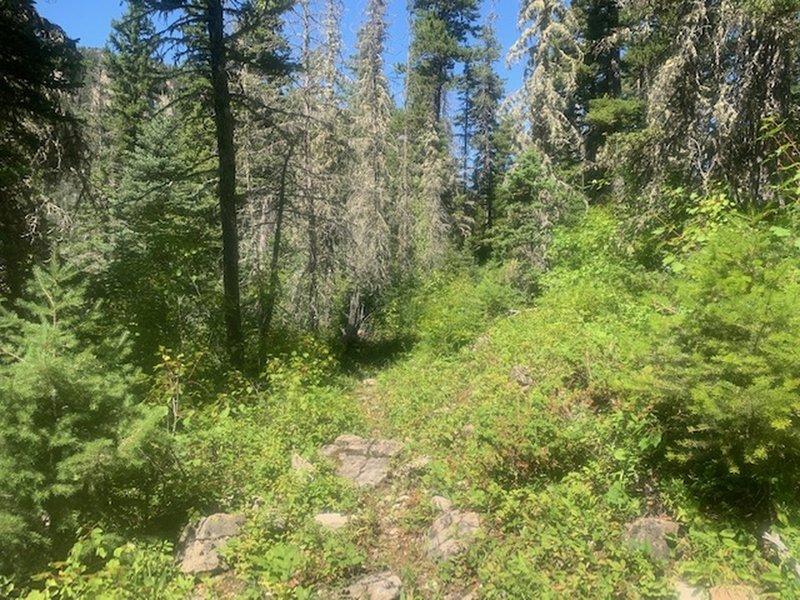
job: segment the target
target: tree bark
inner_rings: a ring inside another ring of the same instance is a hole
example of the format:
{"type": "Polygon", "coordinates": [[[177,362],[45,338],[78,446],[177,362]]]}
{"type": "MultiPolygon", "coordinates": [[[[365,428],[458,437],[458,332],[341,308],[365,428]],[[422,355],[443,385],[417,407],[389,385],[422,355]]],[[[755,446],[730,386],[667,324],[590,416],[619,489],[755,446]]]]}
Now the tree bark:
{"type": "Polygon", "coordinates": [[[231,366],[241,370],[244,365],[244,348],[241,319],[239,276],[239,258],[236,189],[236,157],[234,141],[234,124],[228,78],[226,69],[227,57],[224,33],[224,18],[222,0],[207,0],[206,5],[209,40],[209,58],[214,107],[214,115],[218,152],[218,191],[221,215],[223,251],[224,312],[227,337],[227,345],[231,366]]]}
{"type": "Polygon", "coordinates": [[[259,356],[260,366],[263,370],[266,363],[267,348],[266,346],[271,330],[275,307],[277,300],[280,282],[279,262],[283,228],[283,224],[286,202],[286,193],[287,179],[290,163],[294,154],[295,144],[293,141],[285,155],[281,170],[279,191],[277,202],[277,212],[269,276],[268,290],[266,296],[263,300],[262,307],[263,312],[260,324],[259,341],[259,356]]]}

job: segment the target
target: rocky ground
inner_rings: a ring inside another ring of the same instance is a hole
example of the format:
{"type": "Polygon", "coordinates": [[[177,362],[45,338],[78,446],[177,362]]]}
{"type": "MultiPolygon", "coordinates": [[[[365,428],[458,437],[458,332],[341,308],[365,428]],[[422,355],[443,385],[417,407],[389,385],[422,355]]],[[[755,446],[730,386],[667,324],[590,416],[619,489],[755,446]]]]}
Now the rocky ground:
{"type": "MultiPolygon", "coordinates": [[[[475,541],[492,533],[484,516],[458,506],[444,496],[430,495],[418,484],[431,461],[428,457],[411,455],[402,441],[379,438],[381,410],[369,392],[372,384],[368,379],[362,386],[360,394],[374,437],[368,438],[345,434],[319,450],[317,461],[332,461],[338,475],[360,490],[361,508],[351,514],[324,512],[316,515],[315,520],[321,528],[333,530],[354,526],[370,518],[374,531],[364,572],[343,589],[317,590],[315,597],[323,599],[391,600],[418,597],[446,600],[475,600],[481,597],[480,585],[477,581],[443,582],[438,575],[440,566],[468,550],[475,541]],[[403,587],[411,575],[417,583],[412,594],[403,587]],[[420,515],[429,516],[428,520],[420,523],[420,515]]],[[[238,535],[246,520],[243,514],[214,514],[186,527],[178,544],[178,558],[186,574],[208,575],[195,591],[195,599],[237,598],[244,588],[220,557],[218,551],[227,542],[238,535]]],[[[670,547],[681,535],[680,524],[666,517],[645,516],[628,524],[624,535],[629,544],[640,546],[657,561],[669,561],[670,547]]],[[[747,586],[720,586],[704,590],[675,579],[674,592],[677,600],[751,600],[760,596],[747,586]]],[[[292,457],[292,469],[313,472],[317,464],[296,455],[292,457]]]]}

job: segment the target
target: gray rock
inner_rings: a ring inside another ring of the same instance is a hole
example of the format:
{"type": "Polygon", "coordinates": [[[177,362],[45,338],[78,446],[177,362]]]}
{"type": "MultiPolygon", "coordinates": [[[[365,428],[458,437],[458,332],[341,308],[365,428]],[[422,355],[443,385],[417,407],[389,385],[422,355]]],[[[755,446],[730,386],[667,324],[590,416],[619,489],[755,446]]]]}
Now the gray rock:
{"type": "Polygon", "coordinates": [[[319,513],[313,519],[322,527],[329,530],[336,530],[341,529],[348,525],[351,519],[351,517],[338,513],[319,513]]]}
{"type": "Polygon", "coordinates": [[[226,542],[237,535],[245,521],[244,515],[220,513],[208,516],[201,520],[197,526],[187,525],[182,534],[178,543],[179,552],[178,557],[182,571],[187,574],[220,573],[229,569],[219,556],[218,551],[226,542]]]}
{"type": "Polygon", "coordinates": [[[758,600],[759,596],[756,590],[748,586],[739,586],[732,585],[728,586],[719,586],[715,587],[710,590],[710,600],[758,600]]]}
{"type": "Polygon", "coordinates": [[[395,600],[400,597],[402,587],[402,583],[399,577],[390,571],[386,571],[381,573],[367,576],[357,581],[348,588],[347,593],[349,597],[358,600],[395,600]]]}
{"type": "Polygon", "coordinates": [[[442,496],[436,496],[432,497],[431,502],[432,506],[439,512],[446,512],[450,511],[453,507],[452,501],[442,496]]]}
{"type": "Polygon", "coordinates": [[[677,534],[680,528],[679,524],[671,520],[658,518],[639,518],[626,526],[625,539],[630,547],[642,547],[654,560],[665,561],[669,559],[670,551],[667,536],[677,534]]]}
{"type": "Polygon", "coordinates": [[[430,559],[443,561],[447,560],[466,550],[482,526],[482,518],[475,512],[463,512],[456,510],[451,510],[436,519],[429,531],[426,543],[426,552],[430,559]]]}
{"type": "Polygon", "coordinates": [[[531,376],[529,369],[526,366],[518,365],[513,367],[510,374],[510,380],[517,383],[522,389],[527,391],[532,387],[534,382],[531,376]]]}
{"type": "Polygon", "coordinates": [[[705,590],[691,585],[681,580],[674,581],[674,587],[677,595],[676,600],[706,600],[708,596],[705,590]]]}
{"type": "Polygon", "coordinates": [[[367,439],[350,435],[339,436],[334,443],[323,448],[321,453],[336,462],[338,475],[354,482],[359,487],[373,487],[381,483],[388,477],[390,462],[402,449],[402,443],[391,440],[385,440],[367,439]]]}
{"type": "Polygon", "coordinates": [[[397,470],[397,476],[401,478],[407,478],[418,477],[424,474],[428,469],[432,461],[430,457],[426,456],[420,456],[400,466],[397,470]]]}

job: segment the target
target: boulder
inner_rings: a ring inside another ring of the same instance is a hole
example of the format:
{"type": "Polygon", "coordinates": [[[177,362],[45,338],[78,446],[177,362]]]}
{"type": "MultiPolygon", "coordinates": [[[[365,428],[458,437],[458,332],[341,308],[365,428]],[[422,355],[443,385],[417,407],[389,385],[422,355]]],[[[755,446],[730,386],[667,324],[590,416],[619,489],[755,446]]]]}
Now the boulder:
{"type": "Polygon", "coordinates": [[[332,530],[336,530],[341,529],[348,525],[351,519],[350,517],[339,513],[320,513],[315,516],[314,519],[319,525],[325,529],[332,530]]]}
{"type": "Polygon", "coordinates": [[[367,576],[357,581],[350,586],[347,591],[348,597],[358,600],[395,600],[400,597],[402,587],[402,583],[399,577],[390,571],[367,576]]]}
{"type": "Polygon", "coordinates": [[[426,543],[426,551],[429,558],[440,561],[447,560],[466,550],[482,526],[482,519],[477,513],[454,510],[450,510],[435,520],[429,531],[426,543]]]}
{"type": "Polygon", "coordinates": [[[677,596],[676,595],[677,600],[707,600],[708,595],[703,589],[691,585],[683,581],[679,580],[674,582],[674,586],[677,596]]]}
{"type": "Polygon", "coordinates": [[[680,525],[672,520],[660,518],[639,518],[626,526],[625,539],[629,546],[642,548],[655,560],[664,561],[669,559],[670,551],[667,536],[679,533],[680,525]]]}
{"type": "Polygon", "coordinates": [[[244,515],[220,513],[203,518],[196,526],[188,525],[184,530],[178,542],[178,558],[182,572],[189,574],[221,573],[228,570],[227,566],[219,556],[218,551],[227,541],[238,535],[245,520],[244,515]]]}
{"type": "Polygon", "coordinates": [[[360,487],[373,487],[380,484],[388,477],[391,459],[399,454],[403,447],[400,442],[389,440],[367,439],[351,435],[346,435],[338,437],[333,444],[324,447],[321,452],[336,463],[338,475],[353,482],[360,487]]]}
{"type": "Polygon", "coordinates": [[[439,512],[448,512],[452,510],[453,506],[452,501],[442,496],[436,496],[432,497],[431,502],[432,506],[439,512]]]}
{"type": "Polygon", "coordinates": [[[757,600],[759,597],[758,593],[751,587],[738,585],[732,586],[719,586],[715,587],[710,590],[710,600],[757,600]]]}

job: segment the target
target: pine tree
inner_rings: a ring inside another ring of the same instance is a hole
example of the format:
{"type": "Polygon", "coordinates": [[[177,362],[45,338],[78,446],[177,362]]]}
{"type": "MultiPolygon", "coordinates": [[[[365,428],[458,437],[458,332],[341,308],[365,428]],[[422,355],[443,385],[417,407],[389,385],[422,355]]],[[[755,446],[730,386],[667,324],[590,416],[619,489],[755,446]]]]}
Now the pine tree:
{"type": "MultiPolygon", "coordinates": [[[[621,10],[618,0],[581,0],[571,3],[579,24],[580,39],[583,46],[584,68],[580,78],[577,96],[584,115],[592,110],[592,104],[607,111],[614,101],[622,96],[622,69],[621,46],[618,40],[618,31],[621,25],[621,10]]],[[[599,120],[587,116],[583,125],[586,132],[586,158],[589,163],[594,163],[609,131],[600,126],[599,120]]],[[[590,177],[599,177],[602,173],[591,173],[590,177]]]]}
{"type": "Polygon", "coordinates": [[[146,8],[173,17],[169,29],[181,38],[190,64],[199,65],[210,86],[210,107],[213,111],[218,163],[218,194],[222,229],[224,310],[227,338],[227,348],[231,366],[240,369],[244,367],[244,337],[242,327],[239,272],[239,249],[236,146],[234,142],[235,130],[229,72],[234,58],[260,68],[272,68],[280,63],[280,58],[271,47],[261,54],[253,55],[245,52],[237,56],[234,38],[246,31],[261,27],[273,31],[277,29],[276,16],[288,8],[289,1],[277,0],[255,4],[220,0],[142,0],[146,8]],[[236,33],[230,31],[231,19],[236,21],[236,33]]]}
{"type": "Polygon", "coordinates": [[[102,295],[108,303],[108,311],[115,321],[134,333],[134,348],[137,365],[151,366],[161,345],[182,353],[192,350],[215,329],[212,291],[216,291],[217,262],[221,249],[214,231],[215,204],[213,195],[196,172],[196,157],[190,146],[191,140],[178,116],[161,115],[143,126],[135,149],[129,156],[111,205],[111,248],[109,264],[99,278],[102,295]]]}
{"type": "Polygon", "coordinates": [[[655,193],[664,183],[680,183],[704,187],[723,183],[740,203],[767,202],[774,199],[776,165],[769,160],[772,149],[760,132],[765,119],[783,120],[789,116],[795,57],[791,49],[800,37],[796,2],[704,0],[696,2],[667,3],[623,1],[624,19],[631,34],[625,59],[643,91],[647,104],[647,132],[620,144],[626,154],[610,156],[609,162],[627,161],[631,190],[645,186],[655,193]]]}
{"type": "Polygon", "coordinates": [[[483,212],[483,230],[491,229],[493,220],[495,190],[500,174],[504,171],[506,161],[499,137],[499,120],[500,106],[504,93],[503,81],[495,70],[495,64],[500,58],[500,47],[496,37],[493,15],[481,28],[479,39],[481,43],[476,52],[476,58],[471,70],[472,87],[468,113],[472,130],[470,146],[474,153],[474,165],[471,176],[473,188],[483,212]]]}
{"type": "Polygon", "coordinates": [[[355,337],[365,316],[365,303],[369,297],[381,291],[388,284],[391,267],[391,219],[390,176],[387,160],[392,112],[392,101],[384,68],[383,55],[386,37],[386,0],[369,0],[366,13],[366,21],[359,32],[355,90],[352,101],[353,123],[353,140],[355,152],[352,192],[348,202],[347,225],[350,231],[349,237],[352,243],[347,256],[348,274],[352,287],[347,327],[348,337],[355,337]]]}
{"type": "Polygon", "coordinates": [[[35,267],[26,298],[18,301],[15,312],[0,312],[0,408],[4,415],[0,428],[0,533],[4,541],[0,554],[0,571],[7,573],[42,567],[47,559],[70,545],[77,528],[88,520],[106,517],[108,507],[131,492],[126,481],[112,481],[116,474],[147,455],[165,411],[135,407],[132,393],[137,373],[124,365],[128,355],[125,337],[99,335],[99,313],[87,304],[77,271],[52,260],[46,268],[35,267]]]}
{"type": "Polygon", "coordinates": [[[519,21],[522,32],[520,38],[511,49],[510,58],[517,61],[525,59],[526,73],[523,87],[515,96],[515,118],[529,127],[521,132],[520,145],[524,147],[536,146],[547,158],[569,164],[583,158],[583,139],[574,118],[575,97],[578,87],[578,80],[583,61],[583,53],[576,38],[577,26],[574,13],[563,0],[525,0],[522,4],[519,21]]]}
{"type": "Polygon", "coordinates": [[[67,38],[63,30],[40,16],[31,0],[6,0],[0,4],[0,96],[0,192],[0,296],[9,301],[21,294],[33,256],[44,249],[40,230],[31,229],[31,224],[42,220],[31,218],[41,205],[35,197],[42,180],[46,183],[62,177],[63,173],[79,165],[84,154],[76,120],[65,107],[64,95],[78,89],[82,79],[81,60],[74,41],[67,38]]]}
{"type": "Polygon", "coordinates": [[[452,80],[454,67],[465,58],[467,52],[465,45],[470,35],[475,32],[478,13],[478,4],[476,0],[412,0],[413,25],[411,49],[411,71],[409,75],[409,95],[407,99],[407,107],[411,112],[418,129],[423,130],[427,127],[427,121],[431,120],[439,126],[445,116],[446,90],[452,80]]]}
{"type": "Polygon", "coordinates": [[[114,149],[113,154],[116,165],[121,166],[127,156],[134,151],[144,125],[153,114],[158,96],[162,89],[161,63],[157,55],[159,41],[151,18],[143,6],[141,0],[129,0],[127,10],[121,20],[112,22],[112,32],[108,42],[109,52],[106,56],[105,65],[111,86],[110,127],[114,149]]]}

